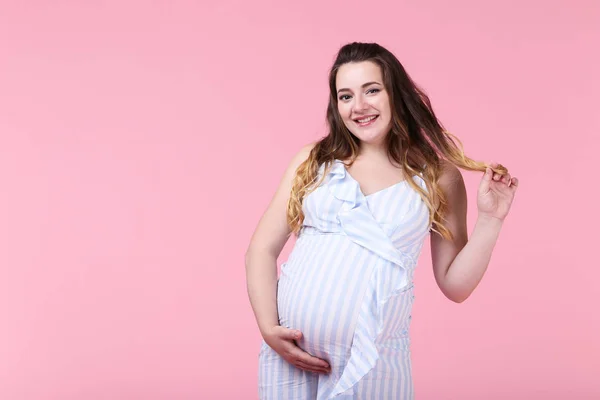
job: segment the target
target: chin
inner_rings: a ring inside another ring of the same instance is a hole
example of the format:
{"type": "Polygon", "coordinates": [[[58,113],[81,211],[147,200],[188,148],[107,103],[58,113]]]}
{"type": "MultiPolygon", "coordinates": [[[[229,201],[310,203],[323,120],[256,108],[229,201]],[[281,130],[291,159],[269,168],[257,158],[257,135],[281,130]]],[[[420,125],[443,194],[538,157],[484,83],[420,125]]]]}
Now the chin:
{"type": "Polygon", "coordinates": [[[374,132],[366,132],[362,131],[364,132],[352,132],[360,141],[368,143],[378,143],[384,140],[386,136],[387,132],[380,132],[382,131],[374,132]]]}
{"type": "Polygon", "coordinates": [[[384,139],[391,129],[391,124],[388,124],[387,129],[382,129],[379,127],[374,127],[371,129],[362,129],[358,128],[354,125],[346,124],[346,128],[355,136],[362,141],[369,143],[377,143],[384,139]]]}

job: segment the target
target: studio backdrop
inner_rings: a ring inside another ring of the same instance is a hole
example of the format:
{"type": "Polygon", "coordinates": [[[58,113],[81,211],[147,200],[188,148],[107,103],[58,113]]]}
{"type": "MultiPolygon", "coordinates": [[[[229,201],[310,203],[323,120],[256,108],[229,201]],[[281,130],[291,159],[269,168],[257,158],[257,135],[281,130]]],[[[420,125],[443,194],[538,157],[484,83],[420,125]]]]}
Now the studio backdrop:
{"type": "MultiPolygon", "coordinates": [[[[600,342],[597,170],[600,124],[599,58],[600,4],[594,0],[510,1],[228,1],[6,1],[0,2],[0,400],[94,400],[257,399],[258,353],[261,339],[246,293],[244,255],[254,230],[293,156],[301,147],[326,135],[327,73],[340,46],[353,41],[376,42],[391,50],[431,99],[434,110],[447,129],[462,140],[466,154],[476,160],[501,162],[520,180],[520,187],[483,281],[468,300],[458,305],[445,298],[434,282],[428,239],[418,262],[411,332],[416,399],[600,399],[600,342]]],[[[475,195],[481,174],[463,171],[469,198],[469,233],[476,218],[475,195]]],[[[286,260],[294,240],[292,236],[279,260],[286,260]]]]}

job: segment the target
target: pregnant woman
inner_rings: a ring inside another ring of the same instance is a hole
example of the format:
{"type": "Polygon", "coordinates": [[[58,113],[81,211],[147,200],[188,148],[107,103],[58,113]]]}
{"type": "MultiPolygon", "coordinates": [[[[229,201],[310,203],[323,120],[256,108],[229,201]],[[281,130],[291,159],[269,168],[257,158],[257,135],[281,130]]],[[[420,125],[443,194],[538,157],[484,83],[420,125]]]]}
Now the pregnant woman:
{"type": "Polygon", "coordinates": [[[327,111],[328,135],[318,142],[307,145],[293,157],[269,206],[259,222],[246,254],[246,269],[249,298],[263,339],[259,355],[259,395],[261,399],[413,399],[409,329],[414,295],[413,278],[415,266],[425,240],[429,234],[435,279],[443,294],[454,302],[462,302],[472,293],[484,275],[500,230],[512,204],[518,182],[502,165],[475,161],[465,156],[459,141],[444,129],[436,117],[427,96],[410,78],[397,58],[385,48],[373,43],[353,43],[341,47],[329,76],[330,97],[327,111]],[[484,172],[477,194],[478,219],[469,239],[466,227],[467,198],[464,183],[459,169],[484,172]],[[276,264],[279,254],[292,233],[297,235],[296,243],[278,278],[276,264]]]}

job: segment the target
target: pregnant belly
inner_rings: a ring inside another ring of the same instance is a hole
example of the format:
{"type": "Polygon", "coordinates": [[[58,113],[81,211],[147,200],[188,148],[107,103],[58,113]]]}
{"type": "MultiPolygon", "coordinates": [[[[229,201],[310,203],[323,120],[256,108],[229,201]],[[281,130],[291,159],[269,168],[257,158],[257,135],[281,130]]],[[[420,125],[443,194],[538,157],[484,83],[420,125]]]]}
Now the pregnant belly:
{"type": "MultiPolygon", "coordinates": [[[[365,249],[350,242],[339,253],[319,255],[313,253],[309,259],[292,254],[288,263],[284,264],[278,284],[277,299],[280,325],[292,329],[298,329],[303,333],[303,339],[298,341],[298,345],[312,355],[328,360],[339,357],[345,358],[350,349],[357,320],[368,284],[370,274],[375,264],[373,256],[365,249]]],[[[319,246],[320,249],[328,246],[319,246]]]]}
{"type": "Polygon", "coordinates": [[[303,335],[303,339],[298,342],[299,346],[310,353],[323,355],[328,354],[332,351],[338,351],[350,348],[352,338],[359,309],[349,307],[349,304],[344,302],[342,298],[335,296],[335,288],[314,293],[308,288],[304,287],[297,295],[288,297],[285,302],[278,302],[280,324],[291,329],[299,329],[303,335]]]}

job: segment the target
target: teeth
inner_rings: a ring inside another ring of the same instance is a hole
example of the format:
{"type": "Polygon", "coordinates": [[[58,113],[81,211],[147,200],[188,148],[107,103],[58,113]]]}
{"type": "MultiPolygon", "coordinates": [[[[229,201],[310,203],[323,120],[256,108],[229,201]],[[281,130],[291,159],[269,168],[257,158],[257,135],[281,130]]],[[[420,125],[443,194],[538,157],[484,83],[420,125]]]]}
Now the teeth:
{"type": "Polygon", "coordinates": [[[359,123],[365,123],[370,121],[376,118],[376,116],[373,116],[363,119],[358,120],[359,123]]]}

